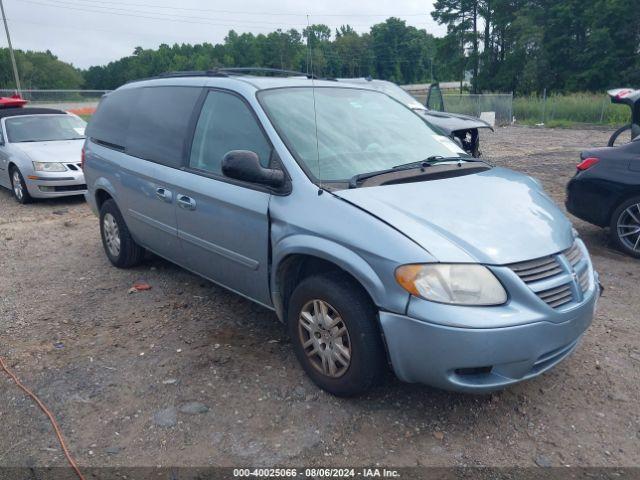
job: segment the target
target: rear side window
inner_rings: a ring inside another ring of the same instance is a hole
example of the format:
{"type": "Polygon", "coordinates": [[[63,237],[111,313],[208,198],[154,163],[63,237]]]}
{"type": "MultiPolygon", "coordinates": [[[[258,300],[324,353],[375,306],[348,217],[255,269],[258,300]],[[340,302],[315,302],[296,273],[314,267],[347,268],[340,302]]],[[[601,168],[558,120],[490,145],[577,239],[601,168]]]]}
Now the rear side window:
{"type": "Polygon", "coordinates": [[[226,153],[233,150],[249,150],[255,152],[258,156],[262,166],[267,167],[270,161],[271,147],[249,107],[236,95],[219,91],[210,91],[205,101],[197,124],[191,149],[189,167],[221,175],[221,163],[226,153]]]}
{"type": "Polygon", "coordinates": [[[96,112],[92,117],[86,132],[87,136],[99,142],[111,145],[117,148],[124,149],[126,145],[126,141],[131,115],[136,106],[139,95],[139,89],[126,89],[113,92],[103,97],[96,112]]]}
{"type": "Polygon", "coordinates": [[[196,103],[201,92],[201,87],[146,87],[136,90],[139,99],[132,113],[127,136],[126,152],[131,155],[157,163],[176,168],[181,166],[184,154],[185,141],[187,137],[190,121],[196,103]]]}

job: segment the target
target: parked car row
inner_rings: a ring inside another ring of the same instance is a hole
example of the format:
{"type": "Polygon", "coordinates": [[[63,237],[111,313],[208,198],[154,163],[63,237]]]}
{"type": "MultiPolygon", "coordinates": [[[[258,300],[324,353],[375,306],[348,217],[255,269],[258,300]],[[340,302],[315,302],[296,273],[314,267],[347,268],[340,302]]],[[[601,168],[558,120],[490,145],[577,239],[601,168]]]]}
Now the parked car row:
{"type": "Polygon", "coordinates": [[[592,321],[601,288],[586,247],[565,216],[532,177],[493,166],[472,155],[421,114],[382,89],[360,82],[321,80],[298,75],[281,78],[255,76],[246,71],[220,70],[212,72],[185,72],[130,83],[105,96],[87,128],[82,158],[87,200],[99,219],[101,238],[109,261],[119,269],[136,266],[148,250],[270,309],[287,325],[296,356],[309,377],[320,387],[338,396],[359,395],[378,383],[389,363],[399,379],[458,391],[486,392],[538,376],[569,356],[592,321]]]}

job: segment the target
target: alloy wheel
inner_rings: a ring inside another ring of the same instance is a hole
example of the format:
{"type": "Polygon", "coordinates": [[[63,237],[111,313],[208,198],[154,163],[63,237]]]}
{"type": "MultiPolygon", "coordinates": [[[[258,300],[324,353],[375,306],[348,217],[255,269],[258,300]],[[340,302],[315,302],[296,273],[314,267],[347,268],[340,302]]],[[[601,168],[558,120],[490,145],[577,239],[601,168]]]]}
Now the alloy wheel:
{"type": "Polygon", "coordinates": [[[22,201],[24,194],[20,173],[19,174],[18,170],[14,170],[12,177],[13,188],[14,192],[15,195],[18,200],[22,201]]]}
{"type": "Polygon", "coordinates": [[[617,233],[620,240],[625,246],[633,251],[640,252],[640,203],[639,203],[628,206],[620,215],[617,222],[617,233]]]}
{"type": "Polygon", "coordinates": [[[322,300],[315,299],[306,303],[300,313],[298,323],[299,337],[306,355],[314,368],[327,377],[338,378],[345,374],[349,367],[351,360],[351,343],[347,327],[340,315],[331,305],[322,300]]]}
{"type": "Polygon", "coordinates": [[[110,254],[114,257],[118,257],[120,253],[121,244],[119,228],[117,223],[114,217],[111,213],[105,213],[103,220],[103,231],[105,242],[110,254]]]}

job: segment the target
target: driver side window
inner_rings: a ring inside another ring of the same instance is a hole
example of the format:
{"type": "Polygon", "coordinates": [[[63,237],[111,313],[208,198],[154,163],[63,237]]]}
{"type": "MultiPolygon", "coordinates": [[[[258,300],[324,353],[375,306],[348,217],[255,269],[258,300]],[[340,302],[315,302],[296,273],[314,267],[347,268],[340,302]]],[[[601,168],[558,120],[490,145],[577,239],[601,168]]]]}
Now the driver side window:
{"type": "Polygon", "coordinates": [[[210,91],[204,103],[196,127],[189,160],[189,167],[221,175],[221,162],[227,152],[234,150],[247,150],[255,152],[258,156],[263,167],[268,167],[272,149],[259,126],[257,121],[250,109],[238,96],[229,93],[217,91],[210,91]]]}

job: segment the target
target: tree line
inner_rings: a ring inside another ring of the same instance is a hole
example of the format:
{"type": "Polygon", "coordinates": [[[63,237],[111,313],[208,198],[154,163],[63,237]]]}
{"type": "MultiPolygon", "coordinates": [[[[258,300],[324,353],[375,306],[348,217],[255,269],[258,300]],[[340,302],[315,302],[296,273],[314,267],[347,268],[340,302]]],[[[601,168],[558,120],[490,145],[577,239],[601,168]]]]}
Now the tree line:
{"type": "MultiPolygon", "coordinates": [[[[50,52],[17,52],[17,60],[25,88],[68,88],[113,89],[131,80],[153,76],[168,71],[214,69],[218,67],[255,66],[295,70],[327,77],[370,77],[390,80],[399,84],[469,79],[474,92],[512,92],[519,94],[542,92],[600,91],[615,86],[640,86],[640,11],[635,0],[436,0],[431,14],[434,19],[447,27],[447,35],[439,38],[393,17],[371,27],[368,32],[359,33],[347,24],[335,30],[323,24],[312,25],[302,30],[277,30],[268,34],[238,33],[231,29],[222,43],[160,45],[157,49],[135,48],[133,54],[104,65],[81,70],[59,60],[50,52]]],[[[7,49],[0,50],[0,78],[0,86],[11,88],[13,83],[7,49]]]]}
{"type": "Polygon", "coordinates": [[[524,93],[541,92],[545,89],[556,92],[597,91],[616,86],[640,86],[640,9],[637,0],[436,0],[432,14],[433,18],[447,26],[447,34],[438,52],[457,64],[458,77],[465,71],[471,72],[473,88],[477,91],[496,90],[524,93]]]}
{"type": "MultiPolygon", "coordinates": [[[[83,88],[85,84],[83,72],[60,60],[48,50],[44,52],[38,52],[15,50],[15,56],[19,71],[22,87],[26,89],[74,89],[83,88]]],[[[9,52],[8,48],[0,48],[0,88],[14,89],[15,85],[9,52]]]]}
{"type": "MultiPolygon", "coordinates": [[[[164,44],[157,49],[136,48],[132,55],[102,66],[90,67],[83,75],[89,88],[112,88],[132,79],[152,76],[167,71],[214,69],[218,67],[243,67],[254,66],[310,72],[323,77],[358,77],[369,76],[386,79],[399,83],[412,83],[431,80],[432,60],[435,55],[438,41],[433,35],[408,25],[402,19],[390,18],[384,22],[373,26],[368,33],[360,34],[347,24],[333,31],[327,26],[322,24],[312,25],[300,31],[292,29],[286,31],[278,30],[268,34],[236,33],[232,29],[221,44],[204,43],[199,45],[177,44],[171,46],[164,44]]],[[[450,72],[440,71],[435,66],[434,75],[447,76],[450,72]]]]}

